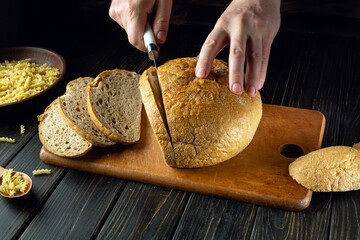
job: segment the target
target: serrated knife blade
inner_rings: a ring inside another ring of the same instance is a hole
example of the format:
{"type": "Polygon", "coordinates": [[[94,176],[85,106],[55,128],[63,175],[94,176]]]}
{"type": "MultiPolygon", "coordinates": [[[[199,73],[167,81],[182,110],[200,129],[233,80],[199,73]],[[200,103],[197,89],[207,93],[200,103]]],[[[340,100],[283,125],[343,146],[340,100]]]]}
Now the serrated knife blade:
{"type": "Polygon", "coordinates": [[[167,119],[166,114],[165,108],[163,100],[163,94],[162,87],[160,82],[158,73],[156,60],[159,56],[159,54],[153,32],[149,22],[147,22],[144,35],[144,43],[148,53],[148,59],[153,60],[155,71],[149,71],[148,78],[151,87],[154,94],[156,104],[158,108],[165,127],[170,140],[171,146],[172,144],[172,139],[167,119]]]}

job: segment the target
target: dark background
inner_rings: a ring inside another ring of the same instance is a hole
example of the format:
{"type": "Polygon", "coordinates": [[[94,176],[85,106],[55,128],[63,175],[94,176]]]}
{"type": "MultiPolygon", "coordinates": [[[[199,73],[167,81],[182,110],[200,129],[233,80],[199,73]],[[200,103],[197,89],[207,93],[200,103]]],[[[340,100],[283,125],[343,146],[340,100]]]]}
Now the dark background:
{"type": "MultiPolygon", "coordinates": [[[[42,168],[52,168],[52,175],[33,178],[34,186],[30,198],[16,201],[0,198],[0,239],[107,239],[186,239],[360,239],[360,191],[332,193],[314,193],[311,204],[306,210],[298,212],[281,210],[242,202],[166,188],[48,165],[39,160],[39,152],[42,146],[38,136],[36,115],[42,113],[46,105],[65,91],[66,82],[82,76],[96,77],[101,71],[118,67],[141,73],[153,64],[144,53],[138,51],[128,43],[124,31],[108,17],[109,1],[85,1],[55,0],[40,1],[0,0],[0,47],[19,45],[43,47],[58,51],[67,61],[66,75],[57,89],[58,93],[54,94],[32,112],[10,120],[0,112],[0,136],[15,137],[17,144],[0,144],[0,166],[22,171],[30,175],[32,170],[42,168]],[[26,134],[22,136],[19,132],[19,124],[26,125],[26,134]]],[[[263,103],[316,110],[323,113],[326,118],[325,134],[322,146],[349,145],[360,141],[360,72],[359,1],[283,1],[282,2],[282,23],[281,28],[273,43],[265,86],[261,91],[263,103]]],[[[196,55],[214,23],[229,1],[185,1],[175,1],[168,41],[161,48],[159,64],[173,58],[196,55]]],[[[226,49],[217,57],[226,60],[226,49]]]]}
{"type": "MultiPolygon", "coordinates": [[[[323,101],[319,98],[312,99],[311,91],[326,91],[328,84],[339,85],[339,90],[345,88],[347,81],[357,82],[358,76],[352,64],[356,64],[358,53],[358,44],[360,37],[360,2],[347,0],[340,3],[336,1],[299,1],[283,0],[281,5],[282,21],[280,30],[273,43],[268,72],[268,77],[262,92],[263,102],[279,105],[289,105],[284,103],[284,97],[279,97],[286,94],[287,84],[279,88],[278,84],[282,80],[286,82],[291,79],[292,83],[289,87],[304,94],[301,99],[294,99],[293,106],[324,111],[316,106],[323,101]],[[283,61],[288,61],[291,65],[301,63],[301,69],[280,69],[283,61]],[[302,81],[297,82],[297,78],[305,80],[305,86],[302,81]],[[299,105],[300,100],[303,104],[299,105]]],[[[129,44],[124,30],[107,15],[111,0],[40,0],[34,1],[12,0],[1,1],[0,12],[0,47],[15,46],[32,46],[46,48],[59,52],[67,62],[67,70],[64,79],[56,90],[53,96],[61,95],[65,90],[67,82],[81,76],[95,77],[102,71],[115,68],[129,69],[140,73],[152,64],[148,61],[146,66],[140,64],[134,69],[129,58],[126,62],[121,61],[121,57],[111,57],[115,54],[121,54],[135,48],[129,44]]],[[[199,53],[201,45],[217,20],[230,1],[175,0],[173,5],[171,21],[167,42],[161,47],[159,65],[168,60],[166,56],[179,57],[187,57],[190,52],[194,57],[199,53]]],[[[341,113],[336,110],[336,106],[347,100],[338,100],[333,93],[327,99],[329,108],[335,107],[325,114],[327,125],[323,146],[335,145],[334,141],[329,141],[329,127],[337,126],[341,113]]],[[[352,136],[345,140],[345,145],[350,145],[358,139],[359,134],[355,131],[352,136]]],[[[216,57],[226,61],[229,50],[225,49],[216,57]]],[[[49,98],[47,102],[42,103],[46,106],[53,98],[49,98]]],[[[39,115],[44,107],[39,107],[39,115]]],[[[142,57],[146,56],[136,51],[142,57]]],[[[353,104],[359,104],[357,99],[353,104]]],[[[341,126],[339,133],[344,130],[341,126]]]]}
{"type": "MultiPolygon", "coordinates": [[[[18,0],[2,0],[0,4],[0,47],[19,45],[30,45],[46,47],[58,46],[60,41],[66,47],[70,46],[73,39],[83,37],[85,42],[90,33],[89,29],[97,29],[99,34],[104,34],[104,37],[111,37],[112,31],[108,32],[109,28],[113,31],[123,31],[108,16],[108,11],[111,0],[36,0],[32,1],[18,0]]],[[[281,5],[282,17],[282,30],[293,31],[318,31],[359,36],[359,31],[354,31],[360,24],[360,2],[355,0],[336,1],[330,0],[321,1],[317,0],[283,0],[281,5]],[[329,18],[337,20],[329,22],[329,18]],[[349,26],[348,19],[352,19],[349,26]]],[[[205,25],[213,25],[230,1],[226,0],[174,0],[171,23],[178,25],[194,24],[205,25]]]]}

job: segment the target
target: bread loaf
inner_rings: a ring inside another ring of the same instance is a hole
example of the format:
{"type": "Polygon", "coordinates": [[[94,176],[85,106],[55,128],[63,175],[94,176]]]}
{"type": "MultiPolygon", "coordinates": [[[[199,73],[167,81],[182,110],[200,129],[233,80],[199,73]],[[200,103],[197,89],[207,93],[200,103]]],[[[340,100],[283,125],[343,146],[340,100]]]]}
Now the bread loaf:
{"type": "Polygon", "coordinates": [[[93,78],[89,77],[85,77],[83,78],[79,78],[68,83],[66,87],[66,93],[58,98],[60,109],[61,114],[68,126],[72,128],[75,132],[85,139],[91,143],[96,146],[103,147],[110,146],[115,144],[115,142],[109,139],[106,135],[102,133],[99,129],[93,122],[87,110],[87,87],[90,82],[94,80],[93,78]]]}
{"type": "Polygon", "coordinates": [[[321,149],[311,152],[306,155],[299,158],[289,165],[289,174],[301,185],[310,190],[319,192],[344,191],[356,190],[360,189],[360,151],[355,148],[344,146],[334,146],[321,149]]]}
{"type": "Polygon", "coordinates": [[[256,131],[262,115],[262,106],[260,94],[252,99],[244,93],[240,96],[233,94],[228,88],[228,64],[219,60],[214,60],[209,76],[205,79],[195,78],[195,70],[197,58],[182,58],[169,61],[158,68],[159,79],[162,85],[164,104],[172,141],[171,143],[158,109],[155,102],[154,95],[148,80],[148,75],[153,73],[153,68],[146,70],[140,78],[140,87],[142,98],[146,112],[163,154],[165,162],[170,166],[182,168],[189,168],[209,166],[223,162],[239,154],[251,141],[256,131]]]}
{"type": "Polygon", "coordinates": [[[52,153],[59,156],[69,157],[69,158],[82,156],[88,152],[92,148],[92,144],[81,137],[72,129],[67,125],[61,115],[59,107],[58,100],[56,99],[45,109],[44,113],[38,116],[38,119],[40,122],[38,127],[40,140],[46,149],[52,153]]]}
{"type": "Polygon", "coordinates": [[[353,147],[358,150],[360,150],[360,142],[358,143],[354,143],[353,147]]]}
{"type": "Polygon", "coordinates": [[[97,127],[109,138],[113,141],[123,144],[130,144],[139,140],[140,136],[141,112],[142,107],[141,96],[139,88],[139,76],[137,73],[124,70],[114,69],[116,70],[105,71],[98,75],[94,81],[89,84],[87,89],[88,97],[87,106],[91,118],[97,127]]]}

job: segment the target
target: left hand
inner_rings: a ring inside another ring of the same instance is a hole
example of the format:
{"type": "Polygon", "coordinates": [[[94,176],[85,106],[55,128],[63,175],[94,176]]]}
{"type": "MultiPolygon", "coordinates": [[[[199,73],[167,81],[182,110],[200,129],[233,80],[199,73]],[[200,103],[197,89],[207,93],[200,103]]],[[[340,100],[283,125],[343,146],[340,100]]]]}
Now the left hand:
{"type": "Polygon", "coordinates": [[[213,60],[216,56],[225,46],[230,44],[229,63],[229,89],[236,94],[241,95],[245,90],[250,97],[256,96],[258,90],[262,88],[265,81],[270,52],[271,45],[275,36],[280,26],[280,0],[233,0],[218,20],[214,28],[207,38],[202,47],[200,52],[196,69],[196,76],[200,78],[205,78],[209,74],[213,60]],[[244,80],[244,71],[245,57],[247,61],[245,83],[244,80]]]}

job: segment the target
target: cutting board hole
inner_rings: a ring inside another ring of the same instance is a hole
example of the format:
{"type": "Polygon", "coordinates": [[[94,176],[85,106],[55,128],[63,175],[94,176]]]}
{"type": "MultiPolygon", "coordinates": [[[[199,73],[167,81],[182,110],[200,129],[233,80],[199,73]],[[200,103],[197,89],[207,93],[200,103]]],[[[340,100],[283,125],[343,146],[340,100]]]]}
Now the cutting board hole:
{"type": "Polygon", "coordinates": [[[293,144],[284,144],[280,146],[279,149],[280,154],[288,158],[297,158],[303,155],[304,154],[303,150],[300,146],[293,144]]]}

